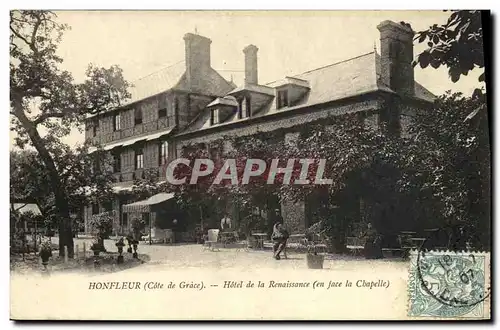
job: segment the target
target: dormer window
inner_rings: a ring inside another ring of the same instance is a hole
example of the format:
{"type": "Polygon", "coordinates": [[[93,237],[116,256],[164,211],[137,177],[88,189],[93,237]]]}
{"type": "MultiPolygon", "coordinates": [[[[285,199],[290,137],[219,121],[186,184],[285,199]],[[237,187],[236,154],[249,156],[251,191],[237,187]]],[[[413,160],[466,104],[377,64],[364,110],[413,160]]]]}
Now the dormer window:
{"type": "Polygon", "coordinates": [[[239,119],[243,119],[249,117],[250,117],[251,109],[251,102],[249,97],[245,97],[238,102],[239,104],[239,108],[238,117],[239,119]]]}
{"type": "Polygon", "coordinates": [[[134,110],[134,125],[137,125],[142,124],[143,120],[142,116],[142,112],[140,108],[134,110]]]}
{"type": "Polygon", "coordinates": [[[215,109],[213,109],[211,115],[211,125],[215,125],[220,123],[219,116],[219,109],[217,108],[215,109]]]}
{"type": "Polygon", "coordinates": [[[288,94],[288,90],[284,89],[285,90],[279,90],[277,93],[277,109],[279,109],[290,106],[289,105],[288,94]]]}

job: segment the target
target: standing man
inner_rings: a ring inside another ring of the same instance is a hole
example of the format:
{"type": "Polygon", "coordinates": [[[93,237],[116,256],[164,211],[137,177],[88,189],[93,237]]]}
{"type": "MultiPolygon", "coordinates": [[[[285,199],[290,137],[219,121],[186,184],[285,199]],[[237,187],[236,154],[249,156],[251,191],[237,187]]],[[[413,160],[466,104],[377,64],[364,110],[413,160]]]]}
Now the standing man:
{"type": "Polygon", "coordinates": [[[231,220],[226,212],[224,216],[221,220],[220,225],[222,231],[227,231],[232,228],[232,225],[231,220]]]}

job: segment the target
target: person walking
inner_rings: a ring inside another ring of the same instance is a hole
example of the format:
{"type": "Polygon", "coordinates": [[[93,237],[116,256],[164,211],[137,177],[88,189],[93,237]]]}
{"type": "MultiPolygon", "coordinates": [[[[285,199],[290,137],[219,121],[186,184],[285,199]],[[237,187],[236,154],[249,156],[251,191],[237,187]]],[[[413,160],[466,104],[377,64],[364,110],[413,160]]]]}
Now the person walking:
{"type": "Polygon", "coordinates": [[[274,258],[277,260],[281,260],[280,253],[285,249],[287,240],[289,236],[289,232],[285,229],[281,223],[278,222],[274,224],[273,231],[271,238],[272,239],[274,243],[273,248],[274,258]]]}

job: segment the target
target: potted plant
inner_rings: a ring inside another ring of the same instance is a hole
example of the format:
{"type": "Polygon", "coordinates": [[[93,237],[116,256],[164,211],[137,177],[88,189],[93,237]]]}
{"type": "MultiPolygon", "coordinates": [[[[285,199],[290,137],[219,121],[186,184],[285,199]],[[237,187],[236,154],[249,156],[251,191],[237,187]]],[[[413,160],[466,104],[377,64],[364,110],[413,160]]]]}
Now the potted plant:
{"type": "Polygon", "coordinates": [[[40,246],[40,250],[39,255],[42,260],[42,264],[44,267],[44,269],[47,269],[47,267],[49,259],[52,255],[52,250],[51,243],[47,241],[44,241],[40,246]]]}
{"type": "Polygon", "coordinates": [[[118,251],[119,255],[117,259],[117,263],[119,264],[123,263],[124,259],[123,254],[122,256],[123,250],[124,245],[125,247],[124,239],[125,238],[121,237],[116,244],[115,244],[118,249],[118,251]]]}
{"type": "Polygon", "coordinates": [[[97,239],[95,239],[90,248],[94,253],[94,256],[99,256],[100,253],[102,248],[97,239]]]}
{"type": "Polygon", "coordinates": [[[112,231],[112,228],[114,217],[112,212],[105,212],[93,215],[90,220],[90,225],[93,231],[97,238],[97,243],[99,246],[101,252],[106,252],[104,245],[104,240],[109,237],[109,233],[112,231]]]}
{"type": "Polygon", "coordinates": [[[324,257],[324,255],[316,253],[318,252],[314,243],[308,247],[308,251],[306,257],[308,268],[313,269],[323,269],[324,257]]]}

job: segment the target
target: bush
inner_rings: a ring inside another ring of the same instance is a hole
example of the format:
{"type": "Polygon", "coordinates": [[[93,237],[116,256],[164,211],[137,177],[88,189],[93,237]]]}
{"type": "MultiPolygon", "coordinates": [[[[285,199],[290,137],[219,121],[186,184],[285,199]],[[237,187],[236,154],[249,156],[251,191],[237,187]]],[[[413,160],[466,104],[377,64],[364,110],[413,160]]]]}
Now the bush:
{"type": "Polygon", "coordinates": [[[252,214],[251,214],[241,219],[240,224],[240,228],[242,232],[246,234],[246,235],[251,233],[253,231],[262,231],[267,232],[266,219],[258,215],[252,214]]]}
{"type": "Polygon", "coordinates": [[[109,237],[112,231],[114,218],[112,214],[105,212],[107,213],[102,213],[94,215],[92,217],[90,221],[90,225],[92,229],[92,231],[96,233],[99,237],[104,238],[102,239],[109,237]]]}

